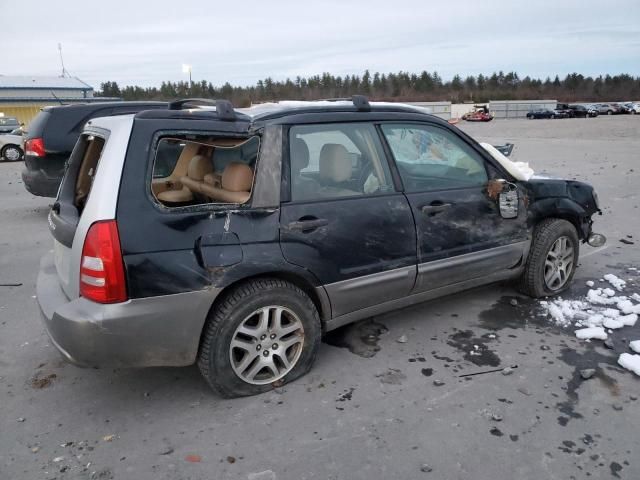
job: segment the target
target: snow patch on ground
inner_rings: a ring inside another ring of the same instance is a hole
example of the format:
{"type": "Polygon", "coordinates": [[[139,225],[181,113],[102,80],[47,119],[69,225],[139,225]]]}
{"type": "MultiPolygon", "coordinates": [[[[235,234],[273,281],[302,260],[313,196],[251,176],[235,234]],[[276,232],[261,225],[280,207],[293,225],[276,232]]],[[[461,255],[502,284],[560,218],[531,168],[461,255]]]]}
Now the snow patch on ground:
{"type": "Polygon", "coordinates": [[[640,377],[640,355],[627,353],[623,353],[619,356],[618,363],[619,365],[628,370],[631,371],[640,377]]]}
{"type": "MultiPolygon", "coordinates": [[[[611,288],[590,288],[584,298],[576,300],[566,300],[561,297],[540,301],[543,311],[542,315],[547,316],[552,323],[558,326],[567,328],[572,327],[578,329],[574,332],[578,338],[587,340],[592,339],[607,339],[607,328],[610,332],[628,326],[634,326],[640,314],[640,296],[637,292],[630,295],[619,295],[616,291],[621,292],[626,288],[627,283],[615,275],[610,273],[600,280],[609,283],[615,290],[611,288]]],[[[590,287],[595,286],[595,282],[590,280],[585,283],[590,287]]],[[[638,353],[640,353],[640,341],[638,341],[638,353]]]]}
{"type": "Polygon", "coordinates": [[[640,340],[634,340],[636,341],[631,341],[629,345],[632,350],[637,353],[640,353],[640,340]]]}
{"type": "Polygon", "coordinates": [[[622,291],[626,285],[626,282],[615,275],[613,274],[605,274],[604,279],[608,282],[615,288],[619,291],[622,291]]]}
{"type": "Polygon", "coordinates": [[[580,339],[592,339],[607,340],[608,336],[603,327],[590,327],[589,328],[585,328],[577,330],[575,332],[576,337],[580,339]]]}

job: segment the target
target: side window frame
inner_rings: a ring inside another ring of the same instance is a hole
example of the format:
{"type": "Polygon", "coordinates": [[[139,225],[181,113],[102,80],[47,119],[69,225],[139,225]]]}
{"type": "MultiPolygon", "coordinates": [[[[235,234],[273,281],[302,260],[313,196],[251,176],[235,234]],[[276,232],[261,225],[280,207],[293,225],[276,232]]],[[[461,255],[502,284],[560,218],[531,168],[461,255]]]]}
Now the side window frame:
{"type": "Polygon", "coordinates": [[[254,193],[258,179],[257,173],[263,146],[263,137],[261,133],[255,132],[250,132],[247,134],[236,134],[229,132],[221,132],[205,130],[163,129],[159,129],[154,132],[150,145],[145,177],[145,195],[147,199],[152,205],[154,209],[163,213],[173,214],[194,213],[205,213],[210,212],[242,209],[247,210],[254,208],[253,204],[254,200],[254,193]],[[153,173],[158,143],[164,138],[169,137],[179,137],[189,135],[194,135],[202,137],[209,136],[222,136],[222,134],[227,137],[247,140],[252,137],[258,137],[259,145],[255,164],[253,181],[250,198],[247,202],[242,204],[232,203],[216,203],[212,202],[181,206],[168,206],[163,204],[157,199],[152,190],[153,173]]]}
{"type": "MultiPolygon", "coordinates": [[[[453,135],[472,151],[476,157],[482,161],[488,180],[502,178],[511,181],[515,181],[484,149],[473,141],[468,135],[463,132],[458,133],[434,122],[428,122],[393,120],[376,122],[376,126],[384,148],[389,160],[391,170],[395,181],[397,175],[397,181],[402,191],[408,193],[405,186],[392,150],[382,128],[383,125],[398,125],[407,126],[414,125],[418,127],[439,129],[453,135]]],[[[424,192],[449,190],[449,188],[434,190],[426,190],[424,192]]],[[[473,188],[477,188],[477,185],[468,187],[458,187],[455,189],[473,188]]]]}
{"type": "Polygon", "coordinates": [[[353,199],[358,199],[392,195],[396,194],[402,191],[401,184],[396,181],[396,175],[390,162],[386,150],[386,145],[380,137],[376,122],[364,120],[356,121],[333,121],[292,124],[286,125],[283,137],[283,144],[281,184],[281,203],[302,204],[308,204],[353,199]],[[294,127],[303,126],[309,126],[350,125],[366,125],[371,127],[371,131],[374,136],[374,141],[379,141],[380,151],[380,160],[384,165],[385,161],[389,172],[389,179],[392,190],[351,196],[342,196],[318,198],[298,200],[293,200],[291,166],[291,131],[294,127]]]}

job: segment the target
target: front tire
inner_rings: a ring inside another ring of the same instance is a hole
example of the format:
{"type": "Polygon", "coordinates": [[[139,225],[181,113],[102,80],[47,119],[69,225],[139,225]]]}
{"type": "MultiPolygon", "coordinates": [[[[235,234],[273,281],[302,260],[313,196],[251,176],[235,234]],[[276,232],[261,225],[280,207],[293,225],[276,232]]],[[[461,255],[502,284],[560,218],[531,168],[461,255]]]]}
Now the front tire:
{"type": "Polygon", "coordinates": [[[273,278],[262,278],[243,283],[225,295],[208,316],[200,345],[198,365],[203,376],[214,390],[221,395],[229,398],[259,394],[296,379],[307,373],[312,367],[319,348],[321,337],[321,326],[318,312],[313,302],[300,288],[288,282],[273,278]]]}
{"type": "Polygon", "coordinates": [[[575,227],[568,221],[555,218],[543,220],[535,228],[531,247],[524,271],[520,279],[519,291],[534,298],[538,298],[555,295],[565,290],[570,286],[577,266],[579,255],[579,239],[575,227]]]}
{"type": "Polygon", "coordinates": [[[6,145],[0,152],[0,159],[3,161],[9,161],[9,162],[22,160],[24,154],[21,148],[15,145],[6,145]]]}

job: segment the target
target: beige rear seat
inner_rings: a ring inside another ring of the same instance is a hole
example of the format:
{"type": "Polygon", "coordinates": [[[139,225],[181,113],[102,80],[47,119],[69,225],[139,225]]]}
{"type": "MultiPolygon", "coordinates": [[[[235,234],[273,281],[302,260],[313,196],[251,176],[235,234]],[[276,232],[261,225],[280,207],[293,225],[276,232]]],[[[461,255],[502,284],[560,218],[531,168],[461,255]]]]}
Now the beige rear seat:
{"type": "Polygon", "coordinates": [[[190,161],[187,171],[187,175],[180,178],[181,189],[173,190],[168,190],[160,193],[156,196],[160,201],[168,203],[183,203],[192,201],[194,197],[193,193],[202,193],[202,185],[204,185],[204,177],[213,172],[213,165],[209,159],[201,155],[195,155],[190,161]]]}
{"type": "Polygon", "coordinates": [[[250,198],[253,181],[253,170],[246,164],[235,162],[228,164],[223,173],[220,183],[220,187],[213,186],[207,182],[203,182],[203,194],[209,197],[215,202],[234,203],[242,204],[247,202],[250,198]]]}

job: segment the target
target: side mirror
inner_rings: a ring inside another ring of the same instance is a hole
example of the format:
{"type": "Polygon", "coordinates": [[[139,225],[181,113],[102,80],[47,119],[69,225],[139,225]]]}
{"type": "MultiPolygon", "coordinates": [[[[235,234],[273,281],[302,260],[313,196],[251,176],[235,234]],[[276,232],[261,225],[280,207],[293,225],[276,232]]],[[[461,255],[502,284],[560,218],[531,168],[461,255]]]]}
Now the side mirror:
{"type": "Polygon", "coordinates": [[[498,205],[501,217],[507,219],[518,217],[518,206],[519,202],[518,197],[518,190],[516,185],[503,179],[498,179],[496,180],[491,180],[487,186],[487,191],[490,197],[497,200],[498,205]]]}

